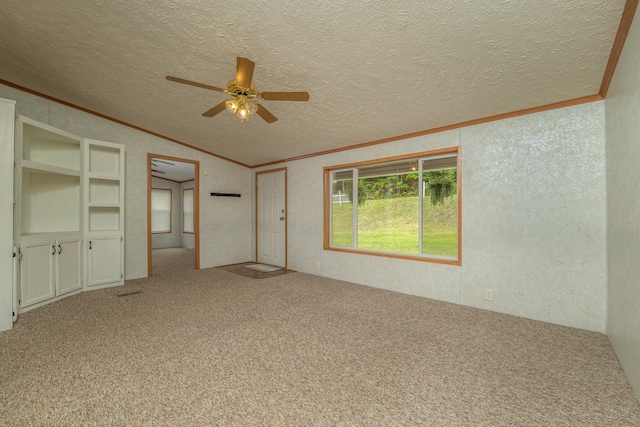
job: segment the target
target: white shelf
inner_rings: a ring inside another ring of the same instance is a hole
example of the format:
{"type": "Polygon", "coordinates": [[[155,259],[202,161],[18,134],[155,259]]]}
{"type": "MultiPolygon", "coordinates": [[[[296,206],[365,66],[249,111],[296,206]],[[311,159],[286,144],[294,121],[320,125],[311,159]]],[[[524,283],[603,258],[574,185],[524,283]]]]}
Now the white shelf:
{"type": "Polygon", "coordinates": [[[35,240],[50,239],[54,240],[63,237],[74,237],[81,238],[82,234],[80,230],[65,230],[63,231],[58,231],[56,232],[52,231],[32,233],[22,233],[21,238],[22,242],[30,242],[35,240]]]}
{"type": "Polygon", "coordinates": [[[81,172],[79,170],[73,169],[42,163],[26,160],[22,160],[22,167],[23,171],[28,170],[34,172],[52,174],[64,175],[75,176],[81,176],[81,172]]]}
{"type": "Polygon", "coordinates": [[[90,208],[120,208],[120,205],[117,203],[89,203],[88,206],[90,208]]]}
{"type": "Polygon", "coordinates": [[[22,159],[26,161],[57,167],[74,170],[79,172],[81,163],[81,151],[80,149],[81,139],[74,137],[61,131],[54,131],[49,126],[40,124],[37,125],[29,123],[31,121],[23,119],[22,136],[22,159]]]}
{"type": "Polygon", "coordinates": [[[87,177],[90,179],[96,179],[107,180],[118,181],[122,178],[121,177],[120,175],[111,174],[107,173],[87,173],[87,177]]]}

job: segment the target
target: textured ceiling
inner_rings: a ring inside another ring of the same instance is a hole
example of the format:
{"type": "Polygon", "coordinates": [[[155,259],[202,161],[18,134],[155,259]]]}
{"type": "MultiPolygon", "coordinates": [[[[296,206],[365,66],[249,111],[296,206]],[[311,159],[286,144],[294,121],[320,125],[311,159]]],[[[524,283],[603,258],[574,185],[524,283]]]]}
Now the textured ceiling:
{"type": "Polygon", "coordinates": [[[314,0],[213,2],[209,0],[1,0],[0,5],[0,79],[36,91],[248,165],[261,164],[573,99],[598,93],[624,7],[625,0],[474,0],[388,1],[314,0]],[[264,101],[264,105],[280,120],[270,125],[256,117],[244,125],[226,111],[210,119],[200,114],[227,98],[224,94],[164,80],[167,74],[221,87],[235,76],[236,56],[246,57],[256,62],[254,81],[260,91],[309,91],[309,102],[264,101]]]}

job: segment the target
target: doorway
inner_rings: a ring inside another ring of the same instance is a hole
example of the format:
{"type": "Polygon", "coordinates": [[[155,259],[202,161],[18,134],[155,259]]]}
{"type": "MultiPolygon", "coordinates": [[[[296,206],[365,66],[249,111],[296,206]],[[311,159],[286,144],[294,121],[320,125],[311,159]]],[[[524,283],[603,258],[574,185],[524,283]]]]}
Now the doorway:
{"type": "Polygon", "coordinates": [[[287,168],[256,172],[256,262],[287,268],[287,168]]]}
{"type": "Polygon", "coordinates": [[[149,153],[147,159],[147,237],[148,259],[148,277],[153,275],[153,250],[160,248],[173,249],[184,248],[183,252],[192,252],[193,268],[200,269],[199,218],[199,161],[149,153]]]}

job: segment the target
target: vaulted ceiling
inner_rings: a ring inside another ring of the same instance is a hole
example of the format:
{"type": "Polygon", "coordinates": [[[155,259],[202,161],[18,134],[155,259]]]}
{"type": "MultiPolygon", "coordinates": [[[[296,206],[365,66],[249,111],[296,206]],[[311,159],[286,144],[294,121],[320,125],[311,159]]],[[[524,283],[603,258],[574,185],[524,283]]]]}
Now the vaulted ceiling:
{"type": "Polygon", "coordinates": [[[249,166],[287,159],[598,94],[625,7],[625,0],[475,0],[389,1],[313,0],[216,2],[209,0],[3,0],[0,4],[0,80],[124,122],[249,166]],[[256,63],[253,80],[260,91],[308,91],[309,102],[263,101],[263,105],[279,119],[270,125],[256,116],[244,124],[226,110],[211,119],[201,114],[229,97],[222,93],[167,81],[164,76],[171,75],[223,88],[235,76],[236,56],[248,57],[256,63]]]}

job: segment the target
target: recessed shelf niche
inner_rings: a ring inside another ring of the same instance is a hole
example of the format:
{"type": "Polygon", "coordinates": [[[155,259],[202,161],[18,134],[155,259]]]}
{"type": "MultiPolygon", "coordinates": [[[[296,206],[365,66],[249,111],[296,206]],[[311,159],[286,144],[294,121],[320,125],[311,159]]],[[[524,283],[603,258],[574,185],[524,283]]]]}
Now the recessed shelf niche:
{"type": "Polygon", "coordinates": [[[89,204],[94,205],[98,204],[105,205],[118,205],[120,198],[120,181],[90,178],[89,181],[89,204]]]}
{"type": "Polygon", "coordinates": [[[116,148],[94,145],[89,146],[89,165],[88,172],[91,174],[114,175],[120,175],[120,150],[116,148]]]}
{"type": "Polygon", "coordinates": [[[22,149],[22,159],[27,161],[70,169],[80,171],[81,158],[80,147],[81,141],[62,134],[53,132],[41,127],[37,127],[25,122],[22,132],[23,132],[22,149]]]}
{"type": "Polygon", "coordinates": [[[89,232],[106,231],[118,231],[120,228],[120,207],[89,207],[89,226],[88,228],[89,232]]]}
{"type": "Polygon", "coordinates": [[[21,221],[21,235],[29,235],[41,233],[79,232],[81,228],[80,215],[81,182],[79,176],[48,173],[29,169],[23,169],[22,174],[21,221]]]}

